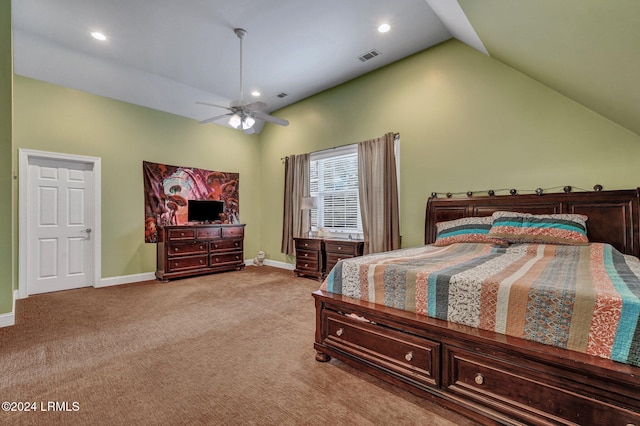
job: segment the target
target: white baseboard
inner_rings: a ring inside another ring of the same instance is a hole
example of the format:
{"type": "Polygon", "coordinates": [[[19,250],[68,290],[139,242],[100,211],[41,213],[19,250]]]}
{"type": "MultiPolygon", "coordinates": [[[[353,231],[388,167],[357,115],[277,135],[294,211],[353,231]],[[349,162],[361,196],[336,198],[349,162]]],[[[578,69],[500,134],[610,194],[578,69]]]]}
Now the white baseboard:
{"type": "Polygon", "coordinates": [[[270,259],[265,259],[264,263],[265,265],[289,270],[294,270],[296,265],[288,263],[284,262],[269,260],[270,259]]]}
{"type": "Polygon", "coordinates": [[[6,327],[15,325],[15,304],[16,300],[18,297],[18,291],[14,289],[13,293],[12,310],[10,313],[0,314],[0,327],[6,327]]]}
{"type": "Polygon", "coordinates": [[[156,280],[155,272],[150,272],[148,273],[143,273],[124,276],[116,277],[103,278],[93,287],[98,288],[126,284],[138,282],[156,280]]]}

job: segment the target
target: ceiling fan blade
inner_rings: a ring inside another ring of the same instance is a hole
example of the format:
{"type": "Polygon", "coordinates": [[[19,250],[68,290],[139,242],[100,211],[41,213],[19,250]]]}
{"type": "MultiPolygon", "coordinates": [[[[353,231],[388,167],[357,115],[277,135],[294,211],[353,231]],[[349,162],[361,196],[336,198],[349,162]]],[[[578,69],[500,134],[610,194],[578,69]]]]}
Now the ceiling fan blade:
{"type": "Polygon", "coordinates": [[[287,120],[279,118],[263,113],[257,111],[253,111],[252,114],[255,118],[276,124],[284,126],[286,126],[290,123],[287,120]]]}
{"type": "Polygon", "coordinates": [[[232,111],[233,111],[230,107],[226,106],[218,105],[204,102],[196,101],[197,104],[199,104],[213,107],[222,108],[232,111]]]}
{"type": "Polygon", "coordinates": [[[199,124],[207,124],[225,117],[228,117],[234,114],[232,113],[228,113],[222,115],[216,116],[200,121],[199,120],[199,124]]]}
{"type": "Polygon", "coordinates": [[[263,102],[259,101],[244,105],[244,109],[251,111],[259,111],[263,110],[267,108],[267,104],[263,102]]]}

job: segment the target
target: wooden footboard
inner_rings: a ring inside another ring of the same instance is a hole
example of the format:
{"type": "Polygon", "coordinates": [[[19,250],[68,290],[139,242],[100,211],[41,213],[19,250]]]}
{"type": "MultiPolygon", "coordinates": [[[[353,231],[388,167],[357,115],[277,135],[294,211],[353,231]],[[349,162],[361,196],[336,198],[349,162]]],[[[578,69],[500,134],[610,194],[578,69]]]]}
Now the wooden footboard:
{"type": "Polygon", "coordinates": [[[314,294],[316,313],[315,347],[318,361],[326,361],[333,357],[426,398],[436,399],[442,404],[484,424],[523,424],[640,425],[640,368],[579,353],[418,315],[317,290],[314,294]]]}

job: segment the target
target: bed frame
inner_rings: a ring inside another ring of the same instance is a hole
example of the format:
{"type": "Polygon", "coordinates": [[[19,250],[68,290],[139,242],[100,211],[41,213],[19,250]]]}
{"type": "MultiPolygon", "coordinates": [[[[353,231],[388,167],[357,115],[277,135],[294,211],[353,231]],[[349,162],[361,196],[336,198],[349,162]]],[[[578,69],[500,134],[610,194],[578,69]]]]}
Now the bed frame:
{"type": "MultiPolygon", "coordinates": [[[[322,291],[312,293],[315,299],[316,315],[315,349],[317,361],[326,362],[333,356],[347,364],[453,409],[483,424],[523,424],[640,425],[640,368],[580,353],[419,315],[322,291]]],[[[459,198],[429,198],[426,210],[425,243],[435,242],[437,222],[472,216],[487,216],[498,210],[505,210],[538,214],[575,213],[588,215],[587,229],[590,241],[610,243],[623,253],[640,256],[640,188],[635,190],[572,192],[556,194],[491,196],[459,198]]]]}

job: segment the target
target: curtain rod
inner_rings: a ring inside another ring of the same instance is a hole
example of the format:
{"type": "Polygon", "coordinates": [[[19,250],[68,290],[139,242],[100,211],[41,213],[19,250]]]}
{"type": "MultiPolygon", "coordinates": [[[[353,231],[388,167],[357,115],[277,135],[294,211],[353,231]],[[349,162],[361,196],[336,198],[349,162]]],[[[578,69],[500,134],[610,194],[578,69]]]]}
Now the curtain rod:
{"type": "MultiPolygon", "coordinates": [[[[349,144],[345,144],[329,148],[327,148],[310,152],[308,153],[311,154],[318,153],[320,152],[332,150],[341,148],[352,145],[356,144],[358,143],[347,143],[349,144]]],[[[400,134],[397,132],[393,132],[394,138],[397,138],[400,134]]],[[[284,156],[286,157],[281,157],[280,160],[283,161],[289,157],[290,156],[284,156]]]]}

